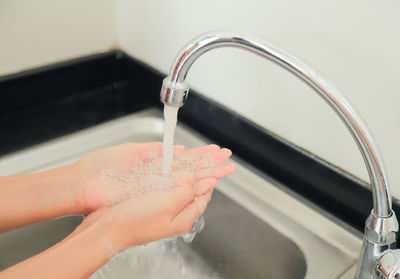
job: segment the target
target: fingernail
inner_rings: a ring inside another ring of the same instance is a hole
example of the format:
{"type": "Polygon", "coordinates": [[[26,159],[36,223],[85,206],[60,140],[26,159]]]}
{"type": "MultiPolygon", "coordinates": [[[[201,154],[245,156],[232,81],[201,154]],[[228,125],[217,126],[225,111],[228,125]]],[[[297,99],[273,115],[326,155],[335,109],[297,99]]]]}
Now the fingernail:
{"type": "Polygon", "coordinates": [[[215,144],[211,144],[208,146],[215,148],[216,149],[220,149],[220,146],[219,146],[215,144]]]}
{"type": "Polygon", "coordinates": [[[230,157],[232,155],[232,151],[231,150],[227,148],[224,148],[220,150],[224,152],[226,156],[230,157]]]}

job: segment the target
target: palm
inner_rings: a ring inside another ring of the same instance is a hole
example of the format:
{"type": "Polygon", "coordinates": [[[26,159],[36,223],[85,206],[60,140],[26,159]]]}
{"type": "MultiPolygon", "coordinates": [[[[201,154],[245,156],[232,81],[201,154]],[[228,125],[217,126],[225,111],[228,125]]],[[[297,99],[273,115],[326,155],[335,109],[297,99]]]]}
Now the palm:
{"type": "Polygon", "coordinates": [[[174,177],[164,178],[161,173],[162,151],[162,143],[149,143],[143,144],[127,143],[120,145],[111,147],[96,151],[87,155],[78,163],[81,175],[84,178],[82,187],[83,191],[83,200],[89,212],[106,205],[112,205],[146,192],[157,190],[167,190],[175,185],[178,179],[184,179],[190,182],[194,188],[197,184],[198,192],[202,193],[216,183],[216,179],[220,178],[230,173],[229,167],[217,166],[213,166],[219,164],[226,160],[231,154],[228,150],[212,145],[186,151],[181,147],[174,147],[175,154],[180,153],[186,161],[181,164],[176,165],[174,169],[174,177]]]}

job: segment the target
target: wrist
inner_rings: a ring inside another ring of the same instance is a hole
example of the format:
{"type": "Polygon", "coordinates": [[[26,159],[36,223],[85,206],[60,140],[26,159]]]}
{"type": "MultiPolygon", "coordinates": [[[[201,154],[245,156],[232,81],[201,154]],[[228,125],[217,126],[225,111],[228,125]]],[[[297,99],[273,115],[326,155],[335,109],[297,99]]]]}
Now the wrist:
{"type": "Polygon", "coordinates": [[[85,217],[84,222],[79,226],[83,226],[83,230],[90,229],[88,230],[96,231],[96,235],[98,236],[99,245],[106,248],[109,258],[111,258],[116,254],[124,250],[129,247],[128,242],[131,237],[132,239],[132,232],[126,229],[113,214],[113,208],[107,207],[103,207],[85,217]]]}
{"type": "Polygon", "coordinates": [[[92,238],[95,244],[100,250],[103,255],[109,260],[113,257],[118,253],[124,250],[126,248],[121,246],[120,241],[117,234],[110,228],[110,224],[107,222],[103,222],[101,221],[94,224],[86,231],[87,235],[92,235],[92,238]]]}
{"type": "Polygon", "coordinates": [[[141,242],[139,233],[137,232],[141,231],[140,226],[136,221],[135,223],[135,217],[131,218],[121,217],[121,211],[123,213],[125,209],[119,207],[115,205],[111,207],[105,207],[93,213],[101,213],[97,216],[101,218],[101,220],[98,224],[98,228],[102,231],[109,248],[116,253],[120,252],[130,247],[141,244],[146,242],[141,242]]]}
{"type": "Polygon", "coordinates": [[[58,172],[59,180],[66,182],[62,187],[66,190],[66,196],[67,202],[69,206],[69,210],[71,214],[84,215],[88,213],[89,211],[85,202],[84,195],[84,190],[82,177],[80,173],[78,163],[72,163],[74,164],[67,165],[56,169],[58,172]]]}

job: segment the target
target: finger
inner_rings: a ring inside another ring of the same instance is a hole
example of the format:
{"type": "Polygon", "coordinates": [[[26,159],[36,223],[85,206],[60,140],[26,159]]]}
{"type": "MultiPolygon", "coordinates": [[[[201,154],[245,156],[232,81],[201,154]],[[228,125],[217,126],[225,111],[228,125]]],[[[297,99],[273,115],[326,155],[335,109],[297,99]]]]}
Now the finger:
{"type": "Polygon", "coordinates": [[[194,192],[195,196],[199,196],[204,194],[214,187],[217,184],[218,180],[212,177],[207,177],[209,178],[206,178],[196,182],[194,186],[194,192]]]}
{"type": "Polygon", "coordinates": [[[199,170],[195,173],[195,180],[198,181],[205,178],[212,177],[218,179],[222,178],[226,176],[235,172],[236,168],[234,164],[232,163],[229,163],[218,166],[199,170]]]}
{"type": "Polygon", "coordinates": [[[205,146],[204,146],[192,149],[186,151],[185,154],[186,155],[190,157],[201,157],[207,154],[213,154],[217,152],[221,148],[217,145],[213,144],[205,146]]]}
{"type": "Polygon", "coordinates": [[[227,149],[228,148],[219,149],[216,153],[205,156],[197,162],[195,166],[198,168],[207,168],[214,167],[220,164],[221,164],[229,158],[232,154],[231,150],[227,149]]]}
{"type": "Polygon", "coordinates": [[[191,229],[196,218],[197,218],[203,214],[207,206],[207,205],[211,198],[212,192],[208,191],[206,194],[196,197],[196,199],[186,207],[173,219],[172,224],[174,226],[178,233],[184,234],[190,232],[191,229]]]}
{"type": "Polygon", "coordinates": [[[185,150],[185,146],[181,145],[174,145],[173,149],[175,153],[176,152],[184,152],[185,150]]]}
{"type": "MultiPolygon", "coordinates": [[[[209,190],[202,195],[201,195],[205,200],[207,203],[207,205],[210,201],[212,197],[213,192],[215,188],[216,187],[211,187],[209,190]]],[[[204,213],[203,211],[201,215],[204,213]]],[[[196,196],[195,199],[197,198],[196,196]]]]}
{"type": "Polygon", "coordinates": [[[213,159],[217,162],[223,162],[227,160],[232,154],[232,151],[226,148],[223,148],[217,152],[213,157],[213,159]]]}
{"type": "Polygon", "coordinates": [[[178,183],[177,186],[173,187],[170,191],[166,193],[166,197],[168,200],[168,202],[172,203],[171,207],[175,213],[174,216],[177,214],[184,208],[193,201],[195,196],[193,187],[189,177],[182,177],[178,183]]]}
{"type": "MultiPolygon", "coordinates": [[[[205,197],[207,204],[209,203],[212,197],[212,195],[214,191],[215,187],[210,187],[212,188],[208,190],[203,196],[205,197]]],[[[204,213],[203,211],[202,215],[204,213]]]]}

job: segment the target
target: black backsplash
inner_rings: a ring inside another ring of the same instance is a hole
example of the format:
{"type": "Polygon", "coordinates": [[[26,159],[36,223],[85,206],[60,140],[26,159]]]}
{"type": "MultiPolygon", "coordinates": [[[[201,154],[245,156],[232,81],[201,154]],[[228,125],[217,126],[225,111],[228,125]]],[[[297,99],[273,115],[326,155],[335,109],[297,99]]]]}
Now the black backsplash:
{"type": "MultiPolygon", "coordinates": [[[[164,75],[117,50],[56,64],[0,78],[0,156],[57,137],[150,107],[162,107],[158,97],[164,75]]],[[[363,231],[364,221],[372,207],[372,194],[363,182],[325,162],[274,134],[258,126],[221,105],[192,91],[186,104],[180,111],[178,119],[218,144],[228,147],[239,157],[280,182],[290,189],[359,230],[363,231]]],[[[394,209],[400,217],[400,207],[398,201],[394,200],[394,209]]]]}

